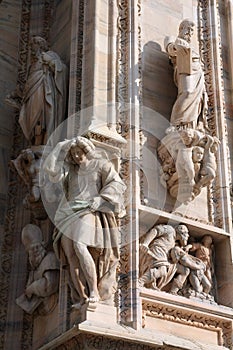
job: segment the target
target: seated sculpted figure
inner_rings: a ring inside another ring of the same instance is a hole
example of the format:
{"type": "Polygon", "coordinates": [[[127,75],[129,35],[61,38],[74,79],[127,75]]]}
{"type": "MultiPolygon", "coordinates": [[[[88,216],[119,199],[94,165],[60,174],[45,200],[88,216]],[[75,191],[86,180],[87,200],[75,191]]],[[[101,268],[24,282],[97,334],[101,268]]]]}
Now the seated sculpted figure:
{"type": "Polygon", "coordinates": [[[116,215],[120,213],[123,207],[123,193],[126,187],[111,162],[107,159],[98,158],[94,145],[88,138],[78,137],[76,139],[60,142],[45,161],[44,167],[53,182],[62,180],[65,194],[56,212],[55,221],[57,229],[54,238],[54,246],[59,255],[58,245],[63,250],[68,263],[72,284],[79,297],[74,303],[79,307],[86,302],[94,303],[100,300],[111,299],[115,282],[116,269],[119,257],[118,246],[118,231],[116,219],[116,215]],[[61,160],[63,155],[65,159],[64,164],[61,160]],[[68,171],[64,172],[63,164],[68,171]]]}
{"type": "Polygon", "coordinates": [[[172,125],[178,127],[183,126],[196,129],[200,121],[203,126],[207,128],[206,118],[207,104],[207,96],[205,88],[203,71],[202,69],[200,55],[191,47],[191,40],[194,30],[194,22],[186,19],[180,23],[178,36],[174,43],[168,37],[165,41],[165,47],[174,65],[174,81],[178,88],[178,94],[177,99],[173,107],[170,121],[172,125]]]}
{"type": "Polygon", "coordinates": [[[25,311],[31,315],[35,311],[42,315],[49,313],[53,310],[57,303],[57,295],[59,284],[59,263],[53,251],[47,252],[43,245],[43,240],[42,233],[39,227],[32,224],[27,224],[22,231],[22,241],[29,256],[29,260],[31,268],[26,286],[25,291],[21,296],[16,299],[16,303],[25,311]]]}

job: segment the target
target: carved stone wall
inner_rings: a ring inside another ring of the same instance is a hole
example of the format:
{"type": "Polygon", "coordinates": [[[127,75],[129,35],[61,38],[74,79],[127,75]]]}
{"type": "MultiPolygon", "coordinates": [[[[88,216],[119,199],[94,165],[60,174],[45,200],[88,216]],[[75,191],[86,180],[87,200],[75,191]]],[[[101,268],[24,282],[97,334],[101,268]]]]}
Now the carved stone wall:
{"type": "MultiPolygon", "coordinates": [[[[2,67],[1,90],[0,94],[1,102],[1,119],[0,142],[0,152],[1,172],[0,201],[0,213],[1,219],[0,223],[1,231],[2,233],[3,228],[6,204],[8,177],[8,169],[6,165],[8,163],[11,153],[12,141],[13,137],[12,137],[14,126],[14,112],[8,108],[4,101],[6,94],[14,89],[17,79],[17,62],[18,58],[17,56],[19,36],[21,11],[20,6],[18,6],[14,3],[2,3],[1,5],[2,21],[4,21],[4,26],[2,26],[1,44],[2,50],[2,58],[1,63],[2,67]]],[[[22,4],[20,0],[19,5],[22,4]]]]}
{"type": "MultiPolygon", "coordinates": [[[[230,158],[228,149],[231,145],[230,137],[233,131],[232,115],[232,78],[227,77],[230,72],[230,57],[225,36],[228,31],[231,39],[232,17],[227,17],[230,1],[204,0],[163,1],[115,0],[68,0],[40,1],[22,0],[15,5],[13,0],[7,2],[3,0],[0,5],[6,12],[6,16],[16,18],[14,30],[10,30],[14,45],[14,51],[4,42],[7,53],[7,73],[16,66],[10,75],[8,93],[17,83],[21,92],[25,84],[29,55],[29,36],[35,34],[43,35],[69,66],[69,97],[67,109],[69,118],[77,112],[76,119],[68,119],[68,138],[78,132],[89,113],[107,127],[108,135],[90,129],[88,135],[97,145],[110,152],[119,171],[127,186],[126,201],[126,216],[118,221],[121,236],[120,261],[118,272],[118,287],[113,306],[106,311],[105,306],[100,305],[95,312],[88,310],[83,316],[72,308],[66,268],[61,268],[58,308],[51,317],[34,319],[16,306],[15,299],[24,289],[28,270],[27,257],[20,241],[22,227],[34,220],[22,207],[25,191],[14,171],[10,170],[7,208],[4,231],[1,241],[1,308],[2,330],[0,346],[7,350],[17,347],[49,349],[146,349],[168,350],[175,349],[230,349],[232,345],[232,278],[233,274],[232,257],[230,191],[230,158]],[[165,35],[176,35],[179,22],[189,16],[197,24],[196,45],[202,56],[206,87],[209,99],[208,119],[211,133],[221,139],[221,145],[217,157],[217,177],[195,204],[176,211],[174,202],[165,192],[160,183],[159,176],[160,165],[157,156],[157,147],[169,124],[170,115],[177,92],[173,80],[173,69],[163,45],[165,35]],[[208,308],[202,300],[187,298],[149,289],[141,293],[138,281],[140,265],[139,238],[156,224],[176,225],[184,222],[198,241],[206,234],[211,235],[214,241],[217,285],[216,303],[208,308]],[[210,347],[199,336],[204,334],[214,335],[210,347]],[[112,103],[109,109],[102,109],[97,106],[112,103]],[[187,331],[188,337],[181,334],[179,327],[187,331]],[[82,112],[88,107],[87,114],[82,112]]],[[[1,106],[3,124],[7,126],[3,131],[3,163],[9,158],[8,143],[13,140],[12,158],[16,158],[21,150],[28,147],[18,123],[18,113],[1,106]],[[14,123],[4,123],[11,116],[14,123]]],[[[3,73],[3,89],[8,77],[3,73]]],[[[0,194],[5,203],[5,187],[0,194]]],[[[45,224],[47,234],[49,224],[45,224]]]]}

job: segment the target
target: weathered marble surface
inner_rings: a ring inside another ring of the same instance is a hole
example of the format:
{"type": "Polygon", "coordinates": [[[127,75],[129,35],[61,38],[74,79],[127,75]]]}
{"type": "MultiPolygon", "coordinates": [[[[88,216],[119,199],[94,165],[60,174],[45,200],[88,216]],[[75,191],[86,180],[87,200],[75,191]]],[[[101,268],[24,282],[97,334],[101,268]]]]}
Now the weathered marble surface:
{"type": "Polygon", "coordinates": [[[4,102],[5,97],[8,92],[14,89],[17,77],[18,40],[20,21],[20,6],[21,1],[14,0],[12,1],[2,1],[0,7],[0,48],[1,46],[0,55],[1,74],[0,91],[0,146],[1,150],[0,161],[1,182],[0,189],[0,202],[1,210],[0,214],[3,219],[5,211],[4,208],[6,204],[5,200],[7,192],[7,179],[8,173],[6,165],[9,160],[12,141],[12,136],[14,120],[14,111],[7,106],[4,102]]]}

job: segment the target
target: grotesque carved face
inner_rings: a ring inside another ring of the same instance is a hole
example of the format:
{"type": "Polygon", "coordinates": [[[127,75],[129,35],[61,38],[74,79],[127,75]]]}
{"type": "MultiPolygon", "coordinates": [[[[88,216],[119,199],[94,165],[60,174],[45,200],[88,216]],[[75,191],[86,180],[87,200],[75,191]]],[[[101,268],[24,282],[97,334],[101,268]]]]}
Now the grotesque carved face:
{"type": "Polygon", "coordinates": [[[72,158],[75,163],[75,164],[79,165],[84,164],[87,162],[87,158],[85,153],[81,148],[77,146],[74,146],[70,149],[70,153],[72,158]]]}

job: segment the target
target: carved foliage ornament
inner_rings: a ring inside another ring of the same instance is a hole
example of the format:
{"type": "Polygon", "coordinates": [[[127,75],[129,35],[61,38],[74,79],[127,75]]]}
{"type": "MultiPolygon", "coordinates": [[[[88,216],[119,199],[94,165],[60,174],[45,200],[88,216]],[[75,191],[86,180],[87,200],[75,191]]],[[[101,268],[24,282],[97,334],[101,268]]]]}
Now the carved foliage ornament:
{"type": "Polygon", "coordinates": [[[207,330],[218,332],[218,337],[219,345],[223,345],[230,348],[232,344],[231,340],[232,334],[232,325],[231,321],[226,321],[222,319],[213,317],[190,311],[186,310],[185,311],[178,308],[161,304],[144,300],[142,302],[142,306],[144,314],[144,326],[146,326],[146,316],[158,318],[172,322],[178,323],[195,327],[200,328],[209,329],[207,330]]]}

